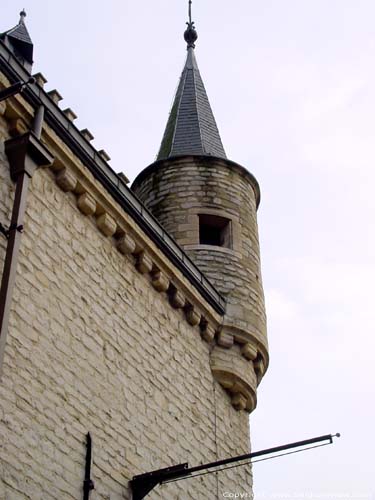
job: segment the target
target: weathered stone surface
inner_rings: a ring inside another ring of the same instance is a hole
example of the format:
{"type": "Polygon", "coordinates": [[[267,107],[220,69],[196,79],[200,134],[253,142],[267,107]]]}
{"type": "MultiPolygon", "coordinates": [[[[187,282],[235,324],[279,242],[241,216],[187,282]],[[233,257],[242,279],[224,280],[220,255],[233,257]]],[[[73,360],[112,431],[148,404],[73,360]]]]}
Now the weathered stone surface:
{"type": "Polygon", "coordinates": [[[152,274],[152,285],[157,291],[161,292],[165,292],[169,289],[170,282],[168,278],[163,272],[159,271],[156,272],[152,274]]]}
{"type": "Polygon", "coordinates": [[[210,343],[214,340],[215,336],[215,329],[210,325],[206,322],[202,325],[201,329],[201,333],[202,337],[206,342],[210,343]]]}
{"type": "Polygon", "coordinates": [[[254,365],[255,371],[260,382],[265,372],[265,367],[264,363],[262,359],[259,359],[255,361],[254,365]]]}
{"type": "Polygon", "coordinates": [[[144,251],[143,251],[137,255],[137,259],[136,266],[137,268],[140,273],[145,274],[150,273],[153,267],[153,263],[152,260],[148,254],[144,251]]]}
{"type": "Polygon", "coordinates": [[[185,311],[185,315],[187,320],[190,325],[195,326],[199,324],[201,319],[201,314],[193,307],[189,305],[186,309],[185,311]]]}
{"type": "MultiPolygon", "coordinates": [[[[91,430],[94,443],[93,475],[96,485],[95,500],[130,499],[129,481],[135,474],[185,461],[187,456],[193,465],[249,451],[248,416],[245,412],[236,412],[229,397],[213,378],[209,362],[211,346],[201,341],[199,329],[187,323],[184,311],[171,308],[166,296],[153,289],[149,279],[136,271],[132,259],[124,258],[115,248],[116,239],[106,238],[91,220],[78,210],[75,197],[57,188],[51,170],[36,171],[31,183],[25,219],[27,230],[22,237],[19,266],[21,271],[17,277],[0,388],[0,498],[15,500],[38,499],[76,499],[82,497],[86,431],[91,430]]],[[[119,224],[117,237],[125,226],[134,229],[140,248],[147,248],[154,259],[158,257],[158,269],[167,269],[172,282],[180,287],[183,309],[186,297],[219,325],[221,319],[213,314],[205,301],[158,248],[150,242],[134,220],[109,198],[109,194],[46,125],[43,129],[43,140],[58,153],[59,163],[55,168],[70,167],[80,182],[62,184],[78,196],[89,185],[94,198],[119,224]]],[[[162,485],[151,494],[154,499],[187,499],[208,498],[239,489],[250,490],[252,479],[249,467],[209,476],[203,480],[162,485]]],[[[9,137],[7,123],[0,116],[0,221],[8,221],[14,191],[2,142],[9,137]]],[[[0,265],[3,258],[6,241],[0,238],[0,265]]]]}
{"type": "Polygon", "coordinates": [[[98,217],[96,221],[97,225],[99,229],[105,236],[110,237],[108,236],[113,236],[116,231],[117,225],[115,220],[107,213],[104,213],[98,217]]]}
{"type": "Polygon", "coordinates": [[[73,122],[76,118],[77,120],[77,116],[74,111],[70,108],[67,108],[63,110],[64,113],[69,120],[73,122]]]}
{"type": "MultiPolygon", "coordinates": [[[[258,232],[256,214],[259,201],[259,192],[256,180],[242,167],[224,159],[187,156],[156,162],[143,172],[134,182],[133,189],[157,219],[185,250],[195,263],[227,300],[227,306],[222,328],[216,338],[217,344],[230,352],[234,345],[241,347],[241,357],[244,362],[257,360],[254,391],[268,365],[268,348],[266,332],[266,319],[260,267],[258,232]],[[226,221],[223,246],[200,243],[200,220],[210,221],[219,218],[226,221]]],[[[241,408],[242,400],[239,396],[236,400],[236,407],[241,408]]],[[[252,406],[249,394],[247,408],[252,406]]]]}
{"type": "Polygon", "coordinates": [[[173,307],[177,309],[179,308],[183,308],[185,306],[186,300],[184,296],[179,290],[176,289],[172,290],[172,291],[170,295],[170,302],[172,306],[173,307]]]}
{"type": "Polygon", "coordinates": [[[86,215],[92,215],[95,213],[96,209],[96,202],[94,198],[89,194],[87,193],[82,193],[77,199],[77,205],[81,212],[86,215]]]}
{"type": "MultiPolygon", "coordinates": [[[[184,461],[188,455],[192,465],[249,452],[248,414],[234,409],[228,396],[213,380],[209,358],[210,346],[201,340],[198,329],[186,323],[182,311],[171,308],[166,298],[151,287],[129,259],[124,259],[112,243],[77,208],[75,200],[56,187],[50,172],[41,170],[36,173],[29,195],[26,218],[28,230],[22,237],[20,264],[23,271],[17,278],[11,323],[4,361],[4,373],[0,386],[0,427],[1,445],[0,468],[0,491],[8,499],[44,498],[54,500],[81,498],[85,450],[85,436],[88,429],[92,433],[95,459],[92,470],[96,485],[95,498],[100,500],[131,498],[128,482],[133,475],[184,461]]],[[[236,490],[240,484],[249,489],[252,482],[250,468],[239,468],[199,481],[173,483],[159,487],[151,494],[154,499],[201,499],[236,490]]],[[[11,203],[13,188],[4,154],[0,147],[0,220],[6,220],[6,212],[11,203]]],[[[7,136],[0,118],[0,139],[7,136]]],[[[0,261],[5,243],[0,239],[0,261]]]]}
{"type": "Polygon", "coordinates": [[[234,343],[234,339],[233,335],[224,331],[220,331],[218,335],[217,342],[221,347],[230,348],[232,347],[234,343]]]}
{"type": "Polygon", "coordinates": [[[49,90],[48,94],[55,104],[57,105],[63,98],[59,92],[55,89],[54,89],[50,91],[49,90]]]}
{"type": "Polygon", "coordinates": [[[39,72],[33,75],[34,79],[35,77],[36,82],[39,86],[43,88],[45,84],[48,80],[45,77],[41,72],[39,72]]]}
{"type": "Polygon", "coordinates": [[[254,370],[253,363],[246,360],[241,354],[239,345],[234,345],[230,350],[219,346],[215,346],[211,353],[211,367],[213,375],[223,388],[227,390],[232,395],[232,403],[235,403],[235,409],[245,409],[249,412],[254,411],[256,404],[256,391],[258,380],[254,370]]]}
{"type": "Polygon", "coordinates": [[[251,344],[249,343],[247,343],[243,345],[241,349],[241,354],[247,359],[252,361],[256,359],[257,355],[257,349],[251,344]]]}
{"type": "Polygon", "coordinates": [[[134,240],[130,235],[126,234],[124,234],[118,241],[117,246],[118,250],[125,255],[131,254],[134,253],[134,252],[136,248],[136,244],[134,240]]]}
{"type": "Polygon", "coordinates": [[[234,407],[238,410],[245,410],[247,405],[247,401],[245,396],[244,395],[240,393],[237,393],[232,396],[232,403],[234,407]]]}
{"type": "Polygon", "coordinates": [[[76,188],[77,182],[77,178],[71,172],[71,171],[66,168],[64,168],[58,172],[56,176],[56,182],[61,189],[65,192],[72,191],[76,188]]]}
{"type": "Polygon", "coordinates": [[[168,161],[159,162],[158,166],[133,184],[133,189],[163,226],[186,250],[192,259],[213,283],[227,298],[228,306],[225,324],[245,331],[267,348],[265,308],[261,279],[258,234],[256,215],[257,203],[257,183],[245,169],[231,162],[214,158],[197,158],[187,156],[168,161]],[[199,214],[220,215],[230,220],[232,225],[232,249],[218,246],[199,245],[199,214]]]}
{"type": "Polygon", "coordinates": [[[92,133],[86,128],[81,130],[81,133],[86,140],[90,142],[91,141],[95,138],[94,137],[92,133]]]}

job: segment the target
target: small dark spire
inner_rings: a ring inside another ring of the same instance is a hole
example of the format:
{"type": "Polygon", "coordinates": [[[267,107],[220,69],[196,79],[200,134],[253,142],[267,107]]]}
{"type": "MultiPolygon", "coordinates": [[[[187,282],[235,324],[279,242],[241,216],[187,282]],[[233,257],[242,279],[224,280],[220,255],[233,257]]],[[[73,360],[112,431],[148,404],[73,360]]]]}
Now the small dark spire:
{"type": "Polygon", "coordinates": [[[20,60],[27,70],[31,72],[33,61],[33,44],[27,29],[25,21],[26,13],[24,9],[20,13],[20,18],[18,24],[14,27],[1,34],[0,35],[0,39],[4,41],[6,46],[12,51],[16,58],[20,60]]]}
{"type": "Polygon", "coordinates": [[[212,156],[226,159],[226,156],[214,116],[208,98],[198,67],[193,48],[188,48],[187,58],[173,103],[157,158],[159,160],[182,155],[212,156]]]}
{"type": "Polygon", "coordinates": [[[198,37],[194,23],[192,20],[191,12],[191,8],[192,0],[189,0],[189,22],[186,23],[188,27],[184,33],[184,38],[187,43],[187,48],[195,48],[195,43],[198,37]]]}

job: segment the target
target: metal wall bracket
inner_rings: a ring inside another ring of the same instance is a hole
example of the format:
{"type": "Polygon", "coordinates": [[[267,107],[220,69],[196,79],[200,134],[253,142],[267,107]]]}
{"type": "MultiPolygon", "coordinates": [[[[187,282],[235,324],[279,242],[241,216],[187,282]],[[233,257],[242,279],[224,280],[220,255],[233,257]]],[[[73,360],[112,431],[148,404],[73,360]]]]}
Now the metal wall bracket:
{"type": "Polygon", "coordinates": [[[130,483],[133,495],[131,500],[142,500],[149,492],[153,490],[156,486],[164,481],[173,479],[185,475],[188,468],[188,463],[185,463],[146,473],[140,475],[134,476],[130,483]]]}
{"type": "Polygon", "coordinates": [[[17,226],[16,224],[11,224],[11,226],[7,230],[0,222],[0,233],[4,235],[8,240],[12,231],[17,231],[21,233],[23,232],[24,227],[22,224],[17,226]]]}
{"type": "Polygon", "coordinates": [[[194,473],[219,467],[226,466],[230,464],[252,459],[260,456],[278,453],[291,449],[309,446],[316,445],[321,442],[328,441],[324,444],[332,444],[334,437],[340,437],[339,433],[332,435],[331,434],[318,437],[263,450],[221,460],[189,468],[187,463],[134,476],[130,483],[133,495],[133,500],[142,500],[155,487],[160,484],[173,480],[186,479],[194,473]]]}
{"type": "Polygon", "coordinates": [[[0,102],[23,91],[24,89],[27,85],[35,83],[35,79],[34,77],[30,77],[27,82],[23,81],[19,81],[8,87],[0,91],[0,102]]]}

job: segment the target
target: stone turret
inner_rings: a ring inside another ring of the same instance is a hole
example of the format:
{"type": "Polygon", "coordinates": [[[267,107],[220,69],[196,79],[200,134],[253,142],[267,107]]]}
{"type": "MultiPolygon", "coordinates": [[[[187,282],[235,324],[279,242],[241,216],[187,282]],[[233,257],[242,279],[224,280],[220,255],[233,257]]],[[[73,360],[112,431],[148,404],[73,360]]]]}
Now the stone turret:
{"type": "Polygon", "coordinates": [[[191,19],[185,34],[187,45],[187,57],[156,161],[140,173],[134,182],[132,188],[146,206],[182,247],[227,300],[226,312],[222,326],[216,334],[211,356],[211,369],[216,379],[231,395],[234,407],[252,412],[256,405],[256,389],[268,365],[268,355],[264,301],[261,276],[257,221],[256,214],[260,199],[259,186],[254,176],[243,167],[227,159],[195,57],[194,51],[197,35],[191,19]]]}

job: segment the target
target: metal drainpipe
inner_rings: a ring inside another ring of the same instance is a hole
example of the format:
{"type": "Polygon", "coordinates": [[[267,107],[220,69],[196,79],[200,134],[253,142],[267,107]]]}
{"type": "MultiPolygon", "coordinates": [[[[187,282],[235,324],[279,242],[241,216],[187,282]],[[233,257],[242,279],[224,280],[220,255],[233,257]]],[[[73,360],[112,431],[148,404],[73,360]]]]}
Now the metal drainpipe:
{"type": "Polygon", "coordinates": [[[10,310],[15,280],[24,219],[29,182],[37,167],[50,165],[54,158],[40,140],[44,116],[44,108],[41,104],[35,113],[32,131],[9,140],[5,144],[5,151],[9,159],[11,179],[16,182],[16,187],[9,234],[0,289],[0,378],[2,374],[4,353],[8,330],[10,310]]]}

